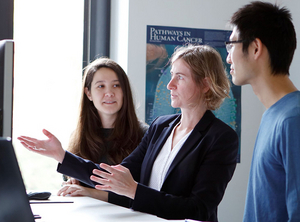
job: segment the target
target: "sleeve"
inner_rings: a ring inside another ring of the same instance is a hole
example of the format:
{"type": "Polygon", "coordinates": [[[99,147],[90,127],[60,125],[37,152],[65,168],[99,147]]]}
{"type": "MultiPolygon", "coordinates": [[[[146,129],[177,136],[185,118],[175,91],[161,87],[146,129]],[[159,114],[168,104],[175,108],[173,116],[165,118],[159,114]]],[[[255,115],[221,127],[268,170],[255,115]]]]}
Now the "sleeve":
{"type": "Polygon", "coordinates": [[[300,127],[299,129],[300,123],[300,116],[298,111],[298,116],[295,116],[286,120],[282,129],[282,138],[281,151],[283,158],[283,162],[286,174],[286,205],[288,214],[289,222],[300,221],[300,203],[299,205],[300,197],[300,153],[300,127]]]}
{"type": "MultiPolygon", "coordinates": [[[[58,172],[74,178],[90,186],[94,187],[97,183],[90,181],[90,177],[92,174],[93,169],[98,169],[102,170],[99,165],[89,160],[86,160],[67,151],[66,152],[63,162],[58,164],[57,170],[58,172]]],[[[148,138],[152,138],[148,130],[149,126],[146,124],[142,124],[141,129],[142,127],[145,132],[141,142],[135,150],[128,156],[123,160],[121,164],[129,169],[130,169],[132,175],[135,180],[139,180],[140,169],[145,153],[147,149],[148,138]]],[[[157,121],[155,119],[153,122],[157,121]]]]}
{"type": "MultiPolygon", "coordinates": [[[[94,173],[91,172],[95,169],[99,169],[102,170],[99,165],[92,162],[93,161],[86,160],[71,153],[67,151],[66,152],[63,162],[58,164],[57,171],[58,172],[63,174],[74,178],[87,185],[91,187],[95,187],[96,183],[90,180],[90,176],[94,173]]],[[[138,147],[134,150],[132,154],[127,157],[121,164],[130,169],[132,175],[135,180],[139,181],[140,170],[141,162],[142,162],[146,147],[147,147],[146,143],[148,133],[146,132],[141,142],[138,147]]],[[[130,208],[132,200],[129,198],[115,194],[115,193],[110,192],[108,198],[108,202],[125,207],[130,208]]]]}
{"type": "MultiPolygon", "coordinates": [[[[126,167],[130,170],[131,174],[135,181],[139,182],[140,181],[140,177],[141,167],[147,148],[147,143],[149,137],[149,133],[150,132],[146,131],[142,140],[138,147],[127,157],[122,161],[121,165],[125,166],[126,167]]],[[[108,202],[111,203],[121,206],[129,208],[131,208],[133,200],[127,197],[121,196],[112,192],[110,192],[108,196],[108,202]]]]}
{"type": "Polygon", "coordinates": [[[65,156],[63,162],[58,164],[57,170],[58,172],[69,176],[74,178],[87,185],[93,187],[98,183],[96,183],[90,180],[90,176],[94,173],[91,172],[95,169],[99,169],[102,170],[99,166],[99,164],[96,164],[91,161],[87,160],[86,160],[71,153],[67,151],[66,150],[65,156]]]}

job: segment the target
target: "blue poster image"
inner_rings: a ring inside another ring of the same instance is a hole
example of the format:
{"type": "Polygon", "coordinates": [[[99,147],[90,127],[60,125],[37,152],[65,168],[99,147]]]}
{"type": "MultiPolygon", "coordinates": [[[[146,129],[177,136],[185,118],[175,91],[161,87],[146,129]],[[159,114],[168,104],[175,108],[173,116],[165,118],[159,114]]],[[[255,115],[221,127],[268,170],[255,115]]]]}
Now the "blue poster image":
{"type": "MultiPolygon", "coordinates": [[[[228,40],[232,31],[224,30],[199,29],[159,26],[151,26],[147,26],[146,77],[145,120],[149,125],[158,116],[170,114],[180,113],[180,109],[171,107],[170,91],[167,89],[167,85],[171,78],[170,71],[171,67],[170,66],[169,60],[176,47],[187,44],[208,45],[212,46],[220,53],[230,80],[231,82],[231,75],[229,75],[230,65],[226,63],[227,52],[224,42],[228,40]]],[[[240,142],[241,132],[241,87],[231,83],[230,98],[226,98],[219,109],[213,111],[216,117],[220,119],[231,127],[237,132],[240,142]]],[[[240,162],[240,148],[239,150],[237,161],[240,162]]]]}

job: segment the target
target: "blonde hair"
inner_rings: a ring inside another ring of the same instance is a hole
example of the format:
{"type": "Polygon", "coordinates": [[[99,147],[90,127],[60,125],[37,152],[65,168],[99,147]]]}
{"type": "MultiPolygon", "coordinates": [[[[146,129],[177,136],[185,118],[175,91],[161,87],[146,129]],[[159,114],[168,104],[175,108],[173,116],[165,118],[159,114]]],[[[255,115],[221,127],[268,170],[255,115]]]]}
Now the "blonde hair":
{"type": "Polygon", "coordinates": [[[229,97],[230,87],[230,82],[227,76],[223,62],[221,57],[219,53],[213,48],[207,45],[186,45],[188,46],[183,46],[176,49],[171,58],[171,66],[177,59],[182,59],[189,65],[191,70],[193,74],[192,77],[195,82],[201,87],[203,86],[203,82],[204,78],[208,78],[209,86],[210,90],[205,94],[205,102],[207,106],[207,109],[212,110],[218,109],[226,97],[229,97]]]}

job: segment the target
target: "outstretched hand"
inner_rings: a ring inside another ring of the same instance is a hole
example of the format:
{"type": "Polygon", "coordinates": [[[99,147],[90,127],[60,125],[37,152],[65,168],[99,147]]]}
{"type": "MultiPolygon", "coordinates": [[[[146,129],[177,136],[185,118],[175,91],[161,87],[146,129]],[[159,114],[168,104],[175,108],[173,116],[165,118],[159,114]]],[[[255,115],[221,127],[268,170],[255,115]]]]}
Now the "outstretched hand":
{"type": "Polygon", "coordinates": [[[99,190],[110,191],[111,191],[117,194],[129,197],[129,198],[134,199],[137,187],[137,183],[133,178],[129,170],[125,167],[121,165],[112,166],[102,163],[101,162],[100,167],[103,169],[107,171],[108,172],[106,172],[96,169],[93,170],[93,174],[96,174],[90,177],[92,181],[93,181],[98,183],[102,185],[96,185],[95,188],[99,190]]]}
{"type": "Polygon", "coordinates": [[[39,140],[35,138],[25,136],[21,136],[17,138],[25,148],[36,153],[53,158],[59,162],[62,163],[63,160],[65,155],[65,152],[59,140],[52,134],[48,131],[44,129],[43,128],[43,133],[49,138],[46,140],[39,140]]]}

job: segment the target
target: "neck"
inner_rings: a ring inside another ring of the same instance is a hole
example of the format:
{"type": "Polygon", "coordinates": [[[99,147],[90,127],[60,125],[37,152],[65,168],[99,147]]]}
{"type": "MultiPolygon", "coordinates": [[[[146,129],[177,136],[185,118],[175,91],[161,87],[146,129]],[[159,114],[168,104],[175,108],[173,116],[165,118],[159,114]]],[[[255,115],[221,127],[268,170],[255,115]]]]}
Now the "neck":
{"type": "Polygon", "coordinates": [[[207,110],[205,106],[204,105],[201,107],[197,107],[190,109],[181,109],[181,114],[182,112],[181,119],[181,123],[179,127],[180,129],[184,129],[189,131],[193,129],[203,116],[207,110]]]}
{"type": "Polygon", "coordinates": [[[290,79],[288,75],[280,75],[274,76],[270,74],[264,76],[256,81],[256,82],[251,84],[252,87],[254,92],[258,97],[259,99],[267,109],[270,107],[283,97],[288,94],[292,92],[297,91],[297,89],[294,85],[290,79]]]}
{"type": "Polygon", "coordinates": [[[114,128],[115,120],[116,120],[116,116],[110,115],[101,115],[99,114],[101,121],[103,129],[104,128],[114,128]]]}

